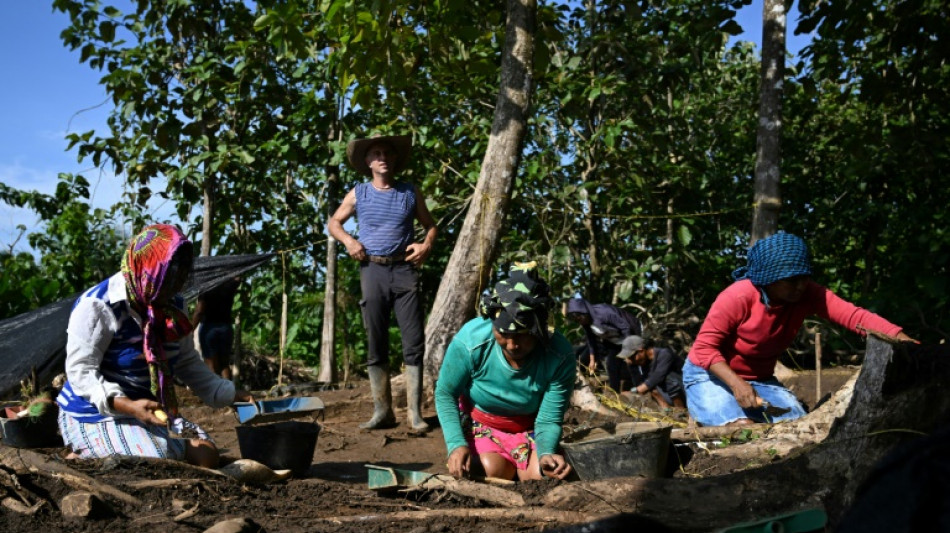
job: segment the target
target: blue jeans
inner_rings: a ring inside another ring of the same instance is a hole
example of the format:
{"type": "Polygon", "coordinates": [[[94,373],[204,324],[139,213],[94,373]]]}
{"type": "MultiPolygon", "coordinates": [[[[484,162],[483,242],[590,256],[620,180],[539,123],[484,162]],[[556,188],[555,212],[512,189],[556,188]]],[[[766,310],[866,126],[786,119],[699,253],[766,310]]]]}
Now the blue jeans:
{"type": "Polygon", "coordinates": [[[726,384],[706,370],[686,360],[683,369],[683,383],[686,392],[688,409],[691,417],[703,426],[721,426],[746,417],[756,422],[771,423],[798,418],[806,414],[798,399],[774,377],[761,381],[748,381],[759,397],[775,407],[791,409],[785,414],[774,416],[766,414],[763,408],[742,409],[739,405],[732,391],[726,384]]]}

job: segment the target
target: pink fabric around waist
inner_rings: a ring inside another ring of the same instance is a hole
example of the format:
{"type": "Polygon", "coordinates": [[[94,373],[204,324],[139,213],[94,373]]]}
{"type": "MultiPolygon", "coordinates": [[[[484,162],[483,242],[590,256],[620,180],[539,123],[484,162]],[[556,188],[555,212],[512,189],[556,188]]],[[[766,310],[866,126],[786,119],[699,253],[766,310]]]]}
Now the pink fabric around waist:
{"type": "Polygon", "coordinates": [[[533,430],[535,417],[534,415],[518,415],[506,416],[489,414],[472,407],[471,412],[472,419],[486,426],[500,430],[509,433],[516,433],[527,432],[533,430]]]}

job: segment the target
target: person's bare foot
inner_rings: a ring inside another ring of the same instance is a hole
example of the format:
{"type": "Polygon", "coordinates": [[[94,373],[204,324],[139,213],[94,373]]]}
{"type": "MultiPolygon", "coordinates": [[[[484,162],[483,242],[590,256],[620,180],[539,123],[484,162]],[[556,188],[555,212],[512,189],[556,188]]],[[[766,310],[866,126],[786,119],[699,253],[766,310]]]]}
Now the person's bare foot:
{"type": "Polygon", "coordinates": [[[740,427],[750,425],[755,423],[751,419],[745,418],[740,418],[726,425],[726,427],[740,427]]]}

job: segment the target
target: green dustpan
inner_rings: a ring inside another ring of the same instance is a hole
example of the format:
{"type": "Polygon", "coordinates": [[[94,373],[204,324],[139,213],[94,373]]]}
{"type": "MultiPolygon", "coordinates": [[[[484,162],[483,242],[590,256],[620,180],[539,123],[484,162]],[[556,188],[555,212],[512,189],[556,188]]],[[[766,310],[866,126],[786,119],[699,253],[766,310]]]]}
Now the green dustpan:
{"type": "Polygon", "coordinates": [[[816,531],[823,531],[827,521],[827,516],[824,510],[819,508],[812,508],[755,521],[735,525],[718,531],[722,533],[806,533],[816,531]]]}
{"type": "Polygon", "coordinates": [[[402,488],[414,486],[422,483],[436,475],[428,472],[408,470],[369,464],[366,464],[368,479],[368,485],[371,490],[380,490],[402,488]]]}

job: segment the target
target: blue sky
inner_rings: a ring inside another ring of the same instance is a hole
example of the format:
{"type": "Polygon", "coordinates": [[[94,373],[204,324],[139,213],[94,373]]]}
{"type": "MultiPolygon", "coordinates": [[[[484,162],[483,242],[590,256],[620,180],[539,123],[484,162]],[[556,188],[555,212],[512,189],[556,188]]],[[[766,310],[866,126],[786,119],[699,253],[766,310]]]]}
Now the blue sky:
{"type": "MultiPolygon", "coordinates": [[[[17,189],[53,193],[59,172],[80,173],[93,185],[93,206],[107,207],[120,197],[123,181],[110,173],[93,168],[91,163],[79,164],[74,150],[67,153],[66,133],[94,130],[102,134],[106,131],[105,122],[112,103],[99,83],[100,73],[79,62],[79,51],[70,51],[60,42],[59,33],[68,25],[68,17],[52,9],[50,0],[15,0],[4,2],[4,16],[0,18],[0,60],[6,82],[0,85],[0,107],[3,119],[0,126],[0,182],[17,189]]],[[[25,225],[28,232],[40,231],[36,218],[31,212],[13,208],[0,202],[0,247],[5,250],[30,251],[24,237],[18,241],[17,225],[25,225]]],[[[761,41],[762,0],[754,0],[752,5],[739,12],[738,21],[745,31],[740,40],[761,41]]],[[[793,36],[789,29],[787,47],[794,53],[807,43],[805,38],[793,36]]],[[[151,210],[163,218],[170,216],[171,205],[155,204],[151,210]]],[[[789,27],[794,27],[798,7],[792,6],[789,27]]]]}
{"type": "MultiPolygon", "coordinates": [[[[66,133],[83,132],[93,129],[103,133],[111,102],[98,82],[100,74],[79,61],[79,53],[68,50],[59,38],[60,31],[68,25],[68,16],[52,10],[52,2],[48,0],[18,0],[4,4],[5,17],[0,18],[0,61],[7,81],[0,86],[0,98],[3,119],[0,123],[0,182],[17,189],[52,193],[55,189],[59,172],[80,173],[91,183],[93,195],[92,204],[98,207],[110,206],[121,194],[121,180],[110,173],[101,172],[88,161],[80,165],[75,151],[66,152],[66,133]]],[[[28,233],[40,230],[36,216],[29,211],[13,208],[0,202],[0,246],[7,251],[15,241],[14,251],[28,251],[29,247],[16,228],[18,224],[26,225],[28,233]]]]}

